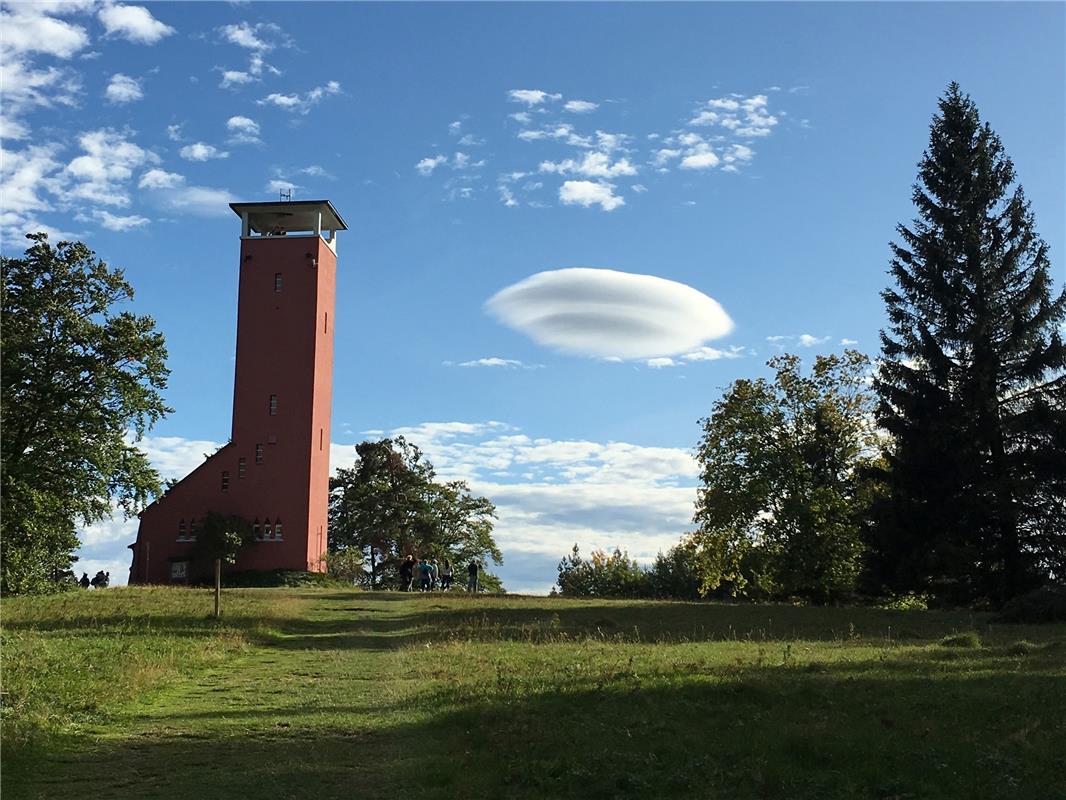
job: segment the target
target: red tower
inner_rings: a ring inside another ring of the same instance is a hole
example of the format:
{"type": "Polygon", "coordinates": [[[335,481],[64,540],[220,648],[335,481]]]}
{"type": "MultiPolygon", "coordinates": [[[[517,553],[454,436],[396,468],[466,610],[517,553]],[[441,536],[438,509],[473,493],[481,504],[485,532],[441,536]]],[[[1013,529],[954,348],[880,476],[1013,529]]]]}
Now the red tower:
{"type": "Polygon", "coordinates": [[[183,583],[204,567],[194,562],[197,527],[209,511],[242,516],[253,523],[257,543],[241,551],[235,570],[291,569],[321,571],[326,545],[336,263],[336,232],[348,228],[328,200],[230,204],[242,221],[235,379],[231,440],[141,513],[129,583],[183,583]]]}

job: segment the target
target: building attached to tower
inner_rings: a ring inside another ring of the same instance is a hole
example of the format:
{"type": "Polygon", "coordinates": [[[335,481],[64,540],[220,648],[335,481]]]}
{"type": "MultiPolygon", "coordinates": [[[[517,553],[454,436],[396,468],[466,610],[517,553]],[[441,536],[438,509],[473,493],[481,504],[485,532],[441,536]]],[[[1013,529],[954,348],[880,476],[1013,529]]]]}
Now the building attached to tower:
{"type": "Polygon", "coordinates": [[[241,222],[237,339],[231,440],[142,512],[130,572],[130,584],[184,583],[201,577],[210,566],[195,562],[195,546],[199,524],[208,512],[240,516],[252,523],[256,542],[239,553],[236,570],[323,570],[326,549],[337,232],[348,228],[328,200],[231,204],[241,222]]]}

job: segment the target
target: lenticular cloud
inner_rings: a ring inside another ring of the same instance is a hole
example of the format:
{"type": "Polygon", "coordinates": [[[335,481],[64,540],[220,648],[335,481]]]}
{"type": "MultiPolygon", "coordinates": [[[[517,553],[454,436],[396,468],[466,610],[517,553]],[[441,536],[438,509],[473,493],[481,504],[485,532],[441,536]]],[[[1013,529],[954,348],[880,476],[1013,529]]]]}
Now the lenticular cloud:
{"type": "Polygon", "coordinates": [[[718,302],[690,286],[654,276],[628,273],[607,269],[569,268],[538,273],[503,289],[487,301],[486,309],[503,323],[530,336],[539,343],[571,353],[595,357],[633,359],[681,354],[698,347],[705,341],[723,336],[732,330],[733,322],[718,302]]]}

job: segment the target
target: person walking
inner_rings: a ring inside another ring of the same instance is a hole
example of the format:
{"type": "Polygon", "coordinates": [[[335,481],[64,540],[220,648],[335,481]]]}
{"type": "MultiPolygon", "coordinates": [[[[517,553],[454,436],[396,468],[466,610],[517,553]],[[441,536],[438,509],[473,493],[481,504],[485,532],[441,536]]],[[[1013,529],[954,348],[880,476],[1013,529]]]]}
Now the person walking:
{"type": "Polygon", "coordinates": [[[430,591],[432,583],[432,579],[433,569],[424,556],[420,561],[418,568],[420,579],[420,590],[424,592],[430,591]]]}
{"type": "Polygon", "coordinates": [[[445,559],[441,571],[440,579],[442,591],[447,591],[451,586],[453,579],[453,571],[449,560],[445,559]]]}
{"type": "Polygon", "coordinates": [[[415,563],[413,555],[408,554],[401,563],[399,571],[401,587],[401,591],[408,592],[412,591],[412,587],[414,578],[415,563]]]}
{"type": "Polygon", "coordinates": [[[480,566],[476,560],[472,560],[467,567],[468,573],[468,582],[467,589],[468,591],[476,594],[479,589],[478,582],[480,566]]]}
{"type": "Polygon", "coordinates": [[[82,589],[87,589],[91,586],[91,582],[86,572],[84,571],[79,583],[82,589]]]}

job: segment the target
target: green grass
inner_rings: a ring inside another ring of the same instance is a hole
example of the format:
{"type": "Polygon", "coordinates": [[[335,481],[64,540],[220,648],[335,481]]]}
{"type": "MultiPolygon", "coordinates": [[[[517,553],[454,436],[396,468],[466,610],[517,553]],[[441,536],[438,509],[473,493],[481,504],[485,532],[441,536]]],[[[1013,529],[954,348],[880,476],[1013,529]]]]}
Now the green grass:
{"type": "Polygon", "coordinates": [[[4,797],[271,798],[543,798],[951,798],[1066,798],[1066,625],[997,625],[987,616],[965,613],[834,608],[390,594],[322,589],[227,590],[222,623],[209,620],[210,592],[178,589],[117,589],[45,598],[3,600],[3,785],[4,797]]]}

